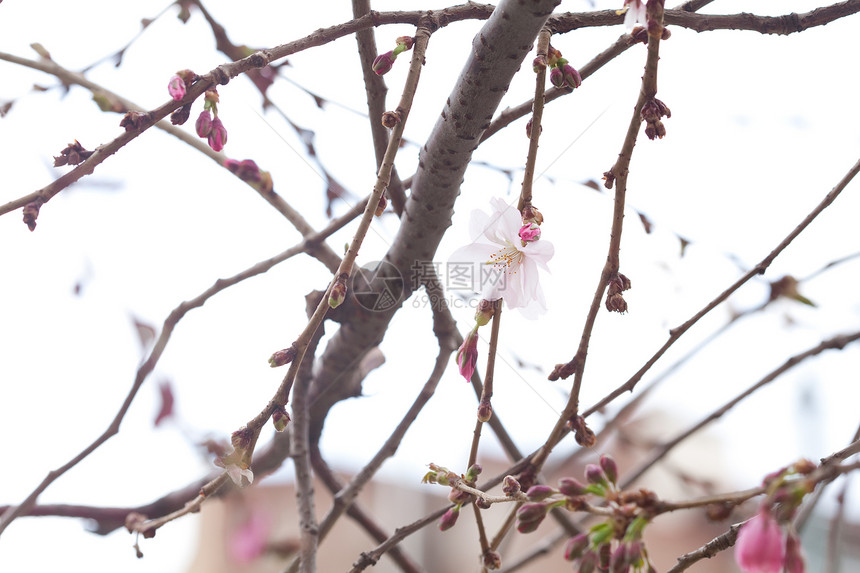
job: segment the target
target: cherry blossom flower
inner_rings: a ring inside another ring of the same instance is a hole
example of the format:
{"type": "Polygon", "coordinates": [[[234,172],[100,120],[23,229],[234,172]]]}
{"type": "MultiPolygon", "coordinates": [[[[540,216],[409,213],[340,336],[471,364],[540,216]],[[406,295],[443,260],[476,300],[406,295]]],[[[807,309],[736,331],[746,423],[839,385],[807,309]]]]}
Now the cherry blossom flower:
{"type": "Polygon", "coordinates": [[[645,0],[625,0],[624,5],[626,9],[624,24],[628,29],[632,29],[636,23],[644,24],[646,23],[646,4],[645,0]]]}
{"type": "Polygon", "coordinates": [[[489,201],[493,212],[488,214],[480,210],[472,211],[470,222],[470,234],[474,242],[457,250],[450,256],[451,265],[469,262],[477,265],[474,276],[480,279],[482,298],[489,301],[503,299],[510,309],[520,308],[525,316],[532,318],[546,310],[545,298],[539,283],[538,268],[548,270],[547,262],[554,254],[554,246],[545,240],[537,240],[533,232],[529,237],[530,241],[525,241],[521,232],[524,227],[521,216],[517,209],[499,198],[493,198],[489,201]]]}
{"type": "Polygon", "coordinates": [[[785,559],[785,543],[782,531],[776,520],[766,508],[762,508],[759,513],[741,527],[735,546],[735,555],[738,566],[746,573],[781,573],[785,559]]]}

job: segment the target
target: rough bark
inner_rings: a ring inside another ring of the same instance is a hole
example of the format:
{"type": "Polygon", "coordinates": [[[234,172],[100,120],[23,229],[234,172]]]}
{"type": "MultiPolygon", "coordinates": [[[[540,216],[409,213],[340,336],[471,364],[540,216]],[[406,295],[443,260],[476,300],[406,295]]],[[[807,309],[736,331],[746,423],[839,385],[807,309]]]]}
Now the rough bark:
{"type": "Polygon", "coordinates": [[[421,151],[419,165],[403,214],[399,231],[384,261],[389,263],[371,285],[378,292],[399,276],[403,278],[403,288],[398,303],[384,311],[367,311],[350,299],[333,318],[342,324],[326,348],[311,391],[312,415],[311,439],[319,437],[328,410],[337,401],[360,394],[363,375],[359,364],[368,351],[380,343],[393,316],[417,285],[410,284],[411,268],[418,261],[432,261],[444,233],[450,225],[455,201],[472,155],[507,90],[511,80],[531,50],[536,37],[560,0],[502,0],[473,41],[472,50],[434,129],[421,151]]]}

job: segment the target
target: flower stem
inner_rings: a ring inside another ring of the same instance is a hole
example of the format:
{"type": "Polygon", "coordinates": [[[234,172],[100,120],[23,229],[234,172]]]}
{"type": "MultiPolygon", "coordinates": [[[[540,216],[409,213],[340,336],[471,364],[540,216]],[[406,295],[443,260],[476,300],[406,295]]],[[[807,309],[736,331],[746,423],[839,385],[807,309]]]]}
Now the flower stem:
{"type": "MultiPolygon", "coordinates": [[[[521,213],[526,206],[530,206],[532,202],[532,190],[538,146],[539,139],[541,132],[541,126],[544,103],[544,95],[546,79],[546,67],[542,67],[536,73],[536,83],[530,134],[530,140],[521,192],[518,205],[518,209],[521,213]]],[[[551,35],[549,29],[545,27],[538,36],[537,57],[546,57],[551,35]]]]}

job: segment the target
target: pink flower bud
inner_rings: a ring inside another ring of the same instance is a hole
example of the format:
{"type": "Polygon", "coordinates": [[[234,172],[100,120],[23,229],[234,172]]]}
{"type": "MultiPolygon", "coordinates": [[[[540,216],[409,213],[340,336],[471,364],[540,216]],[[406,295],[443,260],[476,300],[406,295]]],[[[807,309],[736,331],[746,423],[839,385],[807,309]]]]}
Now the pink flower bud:
{"type": "Polygon", "coordinates": [[[781,529],[776,521],[766,508],[762,508],[759,513],[743,525],[740,529],[735,547],[735,556],[737,564],[746,573],[779,573],[783,567],[785,556],[785,546],[781,529]]]}
{"type": "Polygon", "coordinates": [[[212,129],[212,120],[211,113],[207,110],[203,110],[197,118],[195,125],[196,132],[199,137],[204,138],[208,137],[212,129]]]}
{"type": "Polygon", "coordinates": [[[448,510],[441,518],[438,526],[441,531],[445,531],[449,529],[455,525],[459,515],[460,506],[458,505],[448,510]]]}
{"type": "Polygon", "coordinates": [[[274,352],[271,356],[268,361],[272,368],[283,366],[293,361],[297,354],[297,350],[294,345],[291,347],[274,352]]]}
{"type": "Polygon", "coordinates": [[[607,485],[606,477],[602,469],[598,465],[592,464],[588,464],[585,470],[585,474],[587,481],[591,484],[603,485],[603,486],[607,485]]]}
{"type": "Polygon", "coordinates": [[[530,501],[542,501],[557,492],[551,487],[546,485],[545,485],[535,485],[528,489],[526,494],[530,501]]]}
{"type": "Polygon", "coordinates": [[[611,456],[605,454],[600,456],[599,464],[609,481],[614,484],[617,482],[618,472],[617,464],[611,456]]]}
{"type": "Polygon", "coordinates": [[[517,530],[521,533],[529,533],[535,531],[546,516],[549,508],[549,506],[543,503],[528,503],[523,505],[518,509],[516,514],[517,520],[517,530]]]}
{"type": "Polygon", "coordinates": [[[620,543],[616,549],[612,554],[610,560],[610,573],[627,573],[629,566],[627,555],[628,546],[624,543],[620,543]]]}
{"type": "Polygon", "coordinates": [[[522,226],[519,231],[519,235],[523,248],[529,243],[539,240],[541,236],[541,227],[534,223],[527,223],[522,226]]]}
{"type": "Polygon", "coordinates": [[[393,51],[391,51],[378,55],[375,59],[372,65],[373,71],[378,75],[384,75],[392,69],[396,56],[393,51]]]}
{"type": "Polygon", "coordinates": [[[459,349],[456,358],[460,373],[468,381],[470,381],[475,369],[478,354],[477,347],[478,338],[477,333],[477,327],[471,331],[462,344],[459,349]]]}
{"type": "Polygon", "coordinates": [[[565,496],[580,496],[586,494],[586,486],[574,478],[566,477],[560,479],[558,483],[559,489],[565,496]]]}
{"type": "Polygon", "coordinates": [[[592,573],[597,570],[598,560],[598,555],[593,551],[587,551],[583,556],[579,564],[579,573],[592,573]]]}
{"type": "Polygon", "coordinates": [[[563,76],[566,85],[572,89],[574,89],[580,86],[582,82],[582,79],[578,71],[568,64],[565,64],[562,69],[563,76]]]}
{"type": "Polygon", "coordinates": [[[483,469],[481,465],[477,463],[475,463],[468,468],[464,478],[468,483],[473,483],[477,481],[478,476],[482,473],[483,469]]]}
{"type": "Polygon", "coordinates": [[[587,533],[581,533],[568,540],[565,546],[564,553],[564,560],[571,561],[580,558],[589,545],[589,537],[587,533]]]}
{"type": "Polygon", "coordinates": [[[208,134],[208,144],[214,151],[219,152],[222,150],[227,141],[227,132],[219,117],[216,116],[213,120],[211,125],[211,129],[208,134]]]}
{"type": "Polygon", "coordinates": [[[565,79],[562,70],[555,66],[550,73],[550,80],[553,85],[558,88],[561,88],[565,86],[565,79]]]}
{"type": "Polygon", "coordinates": [[[170,78],[168,85],[168,91],[171,97],[176,101],[182,100],[186,94],[186,84],[182,77],[177,74],[170,78]]]}
{"type": "Polygon", "coordinates": [[[223,165],[240,179],[247,182],[257,182],[261,181],[263,172],[262,172],[254,161],[249,159],[239,161],[231,159],[225,159],[223,165]]]}

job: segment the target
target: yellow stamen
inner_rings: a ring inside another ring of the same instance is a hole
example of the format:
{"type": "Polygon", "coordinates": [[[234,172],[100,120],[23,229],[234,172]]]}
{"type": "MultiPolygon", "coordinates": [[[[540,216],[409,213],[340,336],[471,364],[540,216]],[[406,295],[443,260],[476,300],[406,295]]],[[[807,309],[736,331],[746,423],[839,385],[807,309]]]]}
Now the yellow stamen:
{"type": "Polygon", "coordinates": [[[498,251],[490,255],[489,260],[485,263],[506,273],[512,270],[515,275],[524,258],[525,254],[513,245],[509,244],[498,251]]]}

